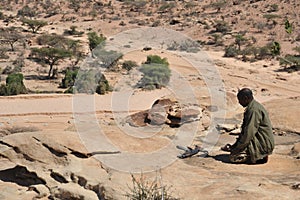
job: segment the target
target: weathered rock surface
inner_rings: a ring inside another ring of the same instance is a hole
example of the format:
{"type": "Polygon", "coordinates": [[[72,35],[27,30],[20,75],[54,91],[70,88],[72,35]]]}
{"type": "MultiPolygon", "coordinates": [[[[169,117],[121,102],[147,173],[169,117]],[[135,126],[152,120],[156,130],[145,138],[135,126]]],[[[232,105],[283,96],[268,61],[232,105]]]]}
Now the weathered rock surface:
{"type": "Polygon", "coordinates": [[[99,162],[90,157],[90,154],[84,150],[76,133],[69,132],[55,133],[49,133],[35,132],[33,133],[19,133],[2,137],[0,141],[0,161],[1,165],[0,172],[0,184],[1,192],[0,199],[25,199],[41,198],[64,199],[87,199],[91,200],[104,199],[113,199],[113,192],[107,193],[113,189],[103,186],[103,183],[109,181],[107,172],[103,168],[99,167],[99,162]],[[15,187],[9,187],[12,183],[15,187]]]}
{"type": "Polygon", "coordinates": [[[295,143],[291,150],[290,155],[294,156],[295,158],[300,159],[300,141],[299,143],[295,143]]]}
{"type": "Polygon", "coordinates": [[[90,190],[87,190],[83,188],[79,185],[74,183],[69,183],[67,184],[63,184],[59,185],[56,187],[51,188],[51,197],[52,199],[67,200],[71,200],[69,199],[76,200],[94,200],[98,199],[96,193],[90,190]]]}
{"type": "Polygon", "coordinates": [[[167,99],[159,99],[154,102],[152,106],[149,110],[143,111],[133,114],[128,117],[126,121],[132,126],[137,126],[135,127],[143,126],[147,126],[147,124],[154,125],[160,125],[167,124],[171,127],[178,127],[185,123],[187,123],[195,121],[200,120],[202,116],[202,112],[199,106],[189,105],[180,105],[177,101],[166,98],[167,99]]]}

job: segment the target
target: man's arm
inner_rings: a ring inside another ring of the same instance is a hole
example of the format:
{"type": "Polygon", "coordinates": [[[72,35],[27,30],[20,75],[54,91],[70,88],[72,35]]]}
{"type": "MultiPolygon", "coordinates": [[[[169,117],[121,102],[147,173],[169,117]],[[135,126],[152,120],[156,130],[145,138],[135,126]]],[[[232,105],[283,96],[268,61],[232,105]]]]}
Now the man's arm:
{"type": "Polygon", "coordinates": [[[233,154],[242,152],[248,146],[250,142],[257,132],[259,127],[261,116],[257,111],[248,111],[248,113],[246,113],[245,119],[243,123],[244,123],[242,127],[243,127],[242,131],[239,137],[234,145],[232,145],[231,152],[233,154]]]}

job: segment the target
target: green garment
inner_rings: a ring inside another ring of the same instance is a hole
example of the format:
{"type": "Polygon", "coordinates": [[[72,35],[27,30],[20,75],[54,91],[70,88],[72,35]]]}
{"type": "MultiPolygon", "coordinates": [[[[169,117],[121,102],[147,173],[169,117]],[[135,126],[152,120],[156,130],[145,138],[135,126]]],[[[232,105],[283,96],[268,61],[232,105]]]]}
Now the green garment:
{"type": "Polygon", "coordinates": [[[254,100],[252,100],[248,105],[244,113],[244,116],[241,133],[232,148],[231,153],[234,154],[238,154],[242,152],[246,152],[249,154],[252,164],[259,160],[268,155],[271,154],[274,148],[274,138],[272,130],[272,126],[267,112],[261,104],[254,100]]]}

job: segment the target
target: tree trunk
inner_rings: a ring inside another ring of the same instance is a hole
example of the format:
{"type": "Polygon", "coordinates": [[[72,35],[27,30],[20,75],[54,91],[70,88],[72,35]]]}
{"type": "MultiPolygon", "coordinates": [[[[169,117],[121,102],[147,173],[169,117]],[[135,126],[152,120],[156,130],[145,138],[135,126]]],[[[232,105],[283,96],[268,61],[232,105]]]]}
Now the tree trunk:
{"type": "Polygon", "coordinates": [[[10,43],[11,49],[11,51],[14,51],[14,47],[13,43],[10,43]]]}
{"type": "Polygon", "coordinates": [[[51,77],[51,74],[53,66],[54,65],[50,64],[50,68],[48,74],[48,79],[52,78],[51,77]]]}

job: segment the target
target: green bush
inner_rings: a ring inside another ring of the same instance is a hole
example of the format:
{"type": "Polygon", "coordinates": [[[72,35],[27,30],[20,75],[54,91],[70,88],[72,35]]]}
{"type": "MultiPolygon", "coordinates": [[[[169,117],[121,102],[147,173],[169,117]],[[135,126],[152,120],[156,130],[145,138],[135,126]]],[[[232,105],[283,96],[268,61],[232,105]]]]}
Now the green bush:
{"type": "Polygon", "coordinates": [[[271,4],[269,9],[268,12],[277,12],[279,10],[279,6],[276,4],[271,4]]]}
{"type": "Polygon", "coordinates": [[[268,20],[277,19],[275,18],[280,18],[280,15],[274,14],[265,14],[262,16],[268,20]]]}
{"type": "Polygon", "coordinates": [[[123,57],[123,54],[119,52],[111,50],[109,51],[106,50],[100,46],[97,46],[93,51],[92,53],[94,58],[97,58],[97,60],[101,67],[113,70],[117,65],[118,61],[123,57]]]}
{"type": "Polygon", "coordinates": [[[96,89],[96,93],[101,94],[99,95],[104,95],[107,91],[111,91],[111,88],[105,76],[104,77],[103,73],[98,81],[98,83],[96,89]]]}
{"type": "Polygon", "coordinates": [[[223,34],[226,34],[231,31],[231,29],[227,22],[223,21],[216,21],[216,22],[215,26],[214,24],[215,32],[219,32],[223,34]]]}
{"type": "Polygon", "coordinates": [[[82,31],[78,31],[76,30],[77,26],[71,26],[70,29],[66,30],[64,30],[64,34],[67,35],[73,35],[80,36],[84,34],[84,32],[82,31]]]}
{"type": "Polygon", "coordinates": [[[63,78],[61,83],[60,86],[62,88],[66,88],[71,87],[73,86],[78,73],[78,69],[73,70],[69,70],[69,68],[65,73],[65,77],[63,78]]]}
{"type": "Polygon", "coordinates": [[[102,36],[104,35],[102,34],[101,33],[99,37],[96,32],[90,32],[86,35],[88,35],[89,47],[91,51],[94,49],[100,44],[106,40],[106,37],[102,36]]]}
{"type": "Polygon", "coordinates": [[[293,55],[288,54],[288,55],[284,56],[286,57],[280,58],[280,66],[283,66],[285,71],[291,72],[298,71],[300,70],[300,55],[293,55]]]}
{"type": "Polygon", "coordinates": [[[16,73],[14,74],[10,74],[6,79],[6,84],[2,84],[0,87],[0,94],[1,96],[5,96],[14,95],[23,94],[27,93],[27,90],[23,82],[23,78],[24,78],[22,74],[20,73],[16,73]]]}
{"type": "Polygon", "coordinates": [[[166,58],[163,58],[163,59],[156,55],[151,55],[147,57],[147,61],[142,66],[140,70],[143,74],[143,76],[140,81],[138,85],[141,88],[149,90],[158,89],[159,89],[166,86],[170,80],[171,72],[169,68],[169,64],[166,58]]]}
{"type": "Polygon", "coordinates": [[[124,61],[122,64],[122,68],[128,71],[129,71],[133,68],[138,66],[136,62],[134,61],[128,60],[130,61],[124,61]]]}
{"type": "Polygon", "coordinates": [[[156,55],[149,55],[148,57],[147,55],[147,59],[145,63],[146,64],[150,64],[154,63],[159,64],[166,65],[168,66],[169,64],[166,58],[161,58],[160,56],[156,55]]]}
{"type": "Polygon", "coordinates": [[[77,75],[76,81],[73,88],[69,88],[66,92],[73,92],[73,89],[75,89],[74,92],[79,93],[81,93],[94,94],[95,92],[99,94],[104,94],[108,91],[111,91],[111,88],[106,78],[101,72],[94,70],[87,70],[85,71],[79,71],[77,75]]]}
{"type": "Polygon", "coordinates": [[[3,20],[5,18],[5,14],[4,16],[3,12],[0,11],[0,20],[3,20]]]}
{"type": "Polygon", "coordinates": [[[227,46],[225,49],[225,52],[224,57],[237,57],[235,56],[239,55],[239,50],[233,45],[229,45],[231,46],[227,46]]]}

